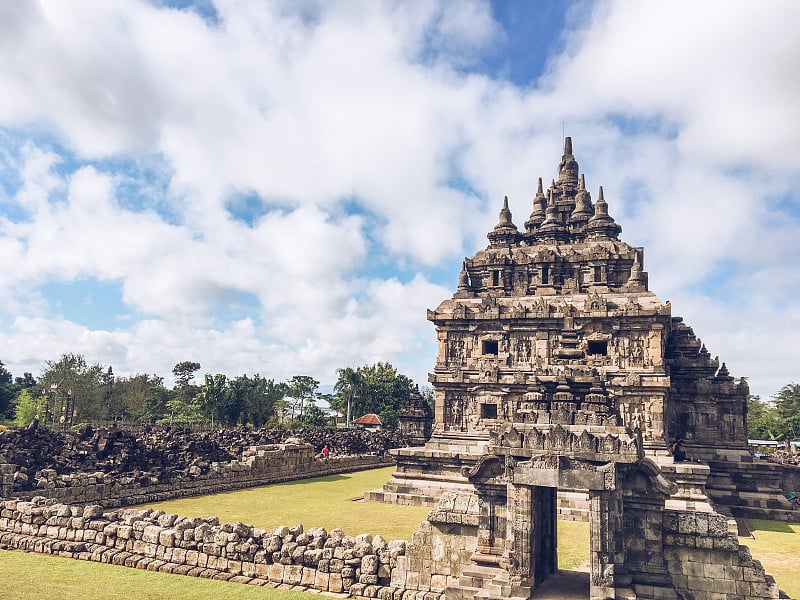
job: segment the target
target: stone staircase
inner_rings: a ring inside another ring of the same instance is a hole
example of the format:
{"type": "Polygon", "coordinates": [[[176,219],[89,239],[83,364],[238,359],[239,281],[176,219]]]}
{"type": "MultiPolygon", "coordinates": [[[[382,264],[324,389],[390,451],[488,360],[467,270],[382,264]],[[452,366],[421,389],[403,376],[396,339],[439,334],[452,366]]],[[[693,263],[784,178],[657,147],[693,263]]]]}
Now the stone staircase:
{"type": "Polygon", "coordinates": [[[474,599],[497,600],[527,600],[530,596],[528,589],[515,589],[511,584],[509,573],[497,563],[493,561],[474,562],[465,567],[460,576],[457,584],[452,585],[447,588],[446,595],[446,600],[470,600],[474,599]]]}

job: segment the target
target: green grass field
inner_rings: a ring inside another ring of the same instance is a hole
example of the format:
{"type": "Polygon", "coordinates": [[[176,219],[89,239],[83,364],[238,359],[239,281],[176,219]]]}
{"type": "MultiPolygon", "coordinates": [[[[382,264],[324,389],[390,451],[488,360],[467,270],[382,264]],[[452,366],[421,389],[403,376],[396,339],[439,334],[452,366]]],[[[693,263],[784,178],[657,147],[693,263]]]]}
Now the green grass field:
{"type": "Polygon", "coordinates": [[[348,535],[367,533],[383,536],[386,540],[409,539],[431,509],[360,501],[365,491],[381,487],[391,476],[394,467],[377,469],[304,480],[200,497],[181,499],[146,505],[149,508],[159,509],[171,514],[193,517],[218,516],[221,522],[235,523],[239,521],[264,529],[272,529],[279,526],[301,524],[305,527],[324,527],[329,531],[338,526],[348,535]]]}
{"type": "Polygon", "coordinates": [[[0,550],[0,600],[107,600],[117,598],[127,598],[133,600],[190,600],[220,598],[231,600],[319,600],[320,596],[316,594],[270,589],[247,585],[168,574],[158,573],[106,564],[82,561],[45,555],[0,550]]]}
{"type": "Polygon", "coordinates": [[[750,522],[755,538],[740,538],[740,543],[748,546],[754,558],[758,559],[767,571],[773,575],[780,588],[792,598],[800,598],[800,524],[790,524],[771,521],[753,520],[750,522]]]}
{"type": "MultiPolygon", "coordinates": [[[[357,501],[366,490],[380,487],[391,475],[393,467],[255,488],[241,491],[153,504],[148,507],[186,516],[218,516],[222,522],[242,521],[265,529],[301,523],[306,527],[342,528],[348,536],[363,533],[379,534],[388,539],[410,539],[429,509],[379,504],[357,501]]],[[[178,600],[198,598],[289,600],[320,598],[317,594],[292,592],[150,572],[109,565],[31,554],[0,551],[0,599],[34,600],[56,598],[70,600],[102,600],[119,596],[150,600],[178,600]]],[[[792,597],[800,598],[800,526],[763,521],[752,521],[756,539],[740,539],[775,577],[781,588],[792,597]]],[[[587,563],[589,556],[589,536],[588,523],[558,522],[559,568],[568,569],[587,563]]]]}

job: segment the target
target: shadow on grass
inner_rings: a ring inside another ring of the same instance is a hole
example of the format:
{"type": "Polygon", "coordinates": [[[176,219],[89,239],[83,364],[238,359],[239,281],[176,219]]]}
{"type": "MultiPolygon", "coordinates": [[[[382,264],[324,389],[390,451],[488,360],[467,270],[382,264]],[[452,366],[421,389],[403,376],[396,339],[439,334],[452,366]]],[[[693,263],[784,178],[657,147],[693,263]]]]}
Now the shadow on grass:
{"type": "Polygon", "coordinates": [[[792,534],[794,532],[789,523],[775,521],[755,520],[750,521],[752,531],[757,534],[759,531],[768,532],[785,533],[792,534]]]}
{"type": "Polygon", "coordinates": [[[332,482],[345,480],[353,478],[350,474],[335,474],[322,477],[312,478],[285,482],[275,485],[300,485],[312,483],[327,482],[332,482]]]}

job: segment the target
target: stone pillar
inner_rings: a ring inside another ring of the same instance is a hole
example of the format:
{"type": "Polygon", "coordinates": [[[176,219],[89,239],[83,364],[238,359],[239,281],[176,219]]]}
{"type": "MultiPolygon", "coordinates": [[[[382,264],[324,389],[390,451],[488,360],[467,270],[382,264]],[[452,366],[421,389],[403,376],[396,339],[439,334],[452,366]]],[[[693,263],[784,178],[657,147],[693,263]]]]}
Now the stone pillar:
{"type": "Polygon", "coordinates": [[[533,588],[534,582],[531,561],[531,543],[534,524],[532,520],[532,488],[528,486],[520,486],[509,483],[507,493],[509,517],[507,521],[507,536],[509,544],[508,560],[512,586],[533,588]]]}
{"type": "Polygon", "coordinates": [[[674,587],[664,556],[663,514],[665,494],[653,488],[653,481],[632,469],[626,473],[625,479],[626,483],[623,498],[624,507],[622,524],[624,528],[618,538],[625,540],[624,555],[624,567],[627,581],[623,584],[629,587],[641,598],[674,598],[674,587]]]}
{"type": "Polygon", "coordinates": [[[496,517],[495,513],[496,507],[496,499],[494,495],[486,490],[482,490],[478,498],[479,511],[477,535],[477,554],[489,557],[495,557],[503,552],[495,546],[496,532],[496,517]]]}
{"type": "Polygon", "coordinates": [[[615,596],[615,573],[618,561],[617,542],[620,538],[622,510],[621,492],[616,490],[607,490],[589,492],[590,516],[590,560],[591,564],[590,583],[590,600],[613,600],[615,596]]]}
{"type": "Polygon", "coordinates": [[[433,433],[440,433],[445,430],[447,412],[446,405],[447,399],[445,391],[435,390],[434,413],[434,420],[433,433]]]}
{"type": "Polygon", "coordinates": [[[556,525],[557,513],[556,488],[508,484],[508,511],[507,528],[508,550],[507,559],[513,587],[530,590],[557,571],[557,529],[556,525]]]}

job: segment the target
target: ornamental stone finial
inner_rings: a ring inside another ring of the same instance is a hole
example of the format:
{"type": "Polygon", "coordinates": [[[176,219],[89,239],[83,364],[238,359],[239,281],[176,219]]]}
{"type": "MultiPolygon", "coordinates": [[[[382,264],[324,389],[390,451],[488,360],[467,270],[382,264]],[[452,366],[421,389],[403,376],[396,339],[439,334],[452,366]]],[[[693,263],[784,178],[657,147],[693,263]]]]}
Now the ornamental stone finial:
{"type": "Polygon", "coordinates": [[[512,215],[508,205],[508,197],[504,196],[503,205],[499,215],[499,220],[491,232],[487,236],[490,241],[492,246],[496,247],[502,245],[510,245],[518,242],[520,234],[516,226],[512,221],[512,215]]]}

